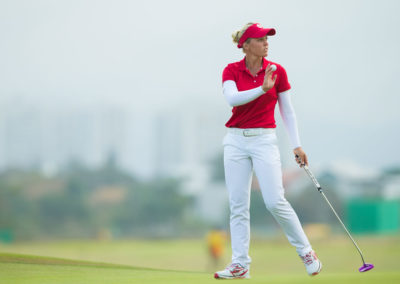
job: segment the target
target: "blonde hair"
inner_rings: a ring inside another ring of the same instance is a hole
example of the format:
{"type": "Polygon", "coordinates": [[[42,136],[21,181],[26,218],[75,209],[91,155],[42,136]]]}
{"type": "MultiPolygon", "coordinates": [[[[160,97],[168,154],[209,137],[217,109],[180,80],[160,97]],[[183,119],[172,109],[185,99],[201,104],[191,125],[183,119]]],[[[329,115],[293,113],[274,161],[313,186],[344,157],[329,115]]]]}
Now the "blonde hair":
{"type": "Polygon", "coordinates": [[[244,33],[247,29],[249,27],[255,23],[249,22],[251,23],[247,23],[241,30],[238,30],[233,33],[232,34],[232,38],[234,43],[237,44],[238,44],[240,39],[244,33]]]}

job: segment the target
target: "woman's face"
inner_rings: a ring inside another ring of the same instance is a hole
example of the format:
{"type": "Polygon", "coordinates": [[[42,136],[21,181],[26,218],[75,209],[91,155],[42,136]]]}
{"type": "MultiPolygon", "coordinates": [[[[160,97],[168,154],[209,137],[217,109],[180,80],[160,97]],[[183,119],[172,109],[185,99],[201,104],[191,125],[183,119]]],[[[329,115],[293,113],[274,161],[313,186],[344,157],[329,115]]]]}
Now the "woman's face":
{"type": "Polygon", "coordinates": [[[245,42],[243,46],[244,52],[248,55],[254,55],[260,57],[266,57],[268,54],[268,38],[269,37],[266,36],[259,38],[250,38],[249,42],[245,42]]]}

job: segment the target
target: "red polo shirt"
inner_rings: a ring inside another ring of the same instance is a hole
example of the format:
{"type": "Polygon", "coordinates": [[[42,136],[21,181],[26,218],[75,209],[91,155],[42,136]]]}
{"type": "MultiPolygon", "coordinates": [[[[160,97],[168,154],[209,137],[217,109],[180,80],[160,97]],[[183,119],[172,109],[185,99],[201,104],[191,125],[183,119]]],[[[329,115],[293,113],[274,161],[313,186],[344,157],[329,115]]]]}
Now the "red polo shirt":
{"type": "Polygon", "coordinates": [[[269,63],[277,65],[277,70],[273,73],[273,77],[276,73],[277,77],[274,87],[267,92],[256,99],[246,104],[234,107],[232,110],[232,116],[225,125],[226,127],[245,128],[276,128],[274,113],[279,93],[289,90],[291,87],[289,83],[285,69],[279,64],[263,59],[262,69],[258,72],[256,76],[253,76],[246,67],[245,59],[244,57],[241,61],[229,64],[223,71],[222,81],[232,80],[236,82],[238,91],[243,91],[255,88],[261,86],[263,83],[266,68],[269,63]]]}

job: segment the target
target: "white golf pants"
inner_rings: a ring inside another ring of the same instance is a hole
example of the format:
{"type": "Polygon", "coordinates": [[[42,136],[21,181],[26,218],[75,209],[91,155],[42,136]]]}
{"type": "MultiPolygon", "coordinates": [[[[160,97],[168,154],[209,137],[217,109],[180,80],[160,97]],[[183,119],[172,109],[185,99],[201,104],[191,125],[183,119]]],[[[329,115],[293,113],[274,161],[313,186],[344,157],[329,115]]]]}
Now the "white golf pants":
{"type": "Polygon", "coordinates": [[[253,169],[258,179],[265,205],[282,228],[289,241],[296,248],[298,255],[303,255],[309,252],[312,248],[303,230],[299,220],[295,212],[284,196],[284,189],[282,183],[282,176],[280,156],[275,132],[247,137],[239,134],[227,133],[223,140],[224,150],[224,165],[226,185],[229,193],[230,213],[230,225],[232,249],[232,263],[239,263],[249,265],[251,261],[249,254],[250,230],[250,216],[249,212],[250,202],[250,191],[253,169]]]}

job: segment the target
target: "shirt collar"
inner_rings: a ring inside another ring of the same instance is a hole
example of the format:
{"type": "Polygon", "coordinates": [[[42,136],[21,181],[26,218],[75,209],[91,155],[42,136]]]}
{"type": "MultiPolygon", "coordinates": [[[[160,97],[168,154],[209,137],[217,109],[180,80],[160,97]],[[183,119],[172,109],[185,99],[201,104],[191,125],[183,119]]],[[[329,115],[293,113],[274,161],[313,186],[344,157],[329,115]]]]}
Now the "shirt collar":
{"type": "Polygon", "coordinates": [[[267,67],[269,63],[269,61],[264,58],[263,57],[262,70],[266,70],[267,67]]]}
{"type": "MultiPolygon", "coordinates": [[[[239,62],[239,70],[243,71],[247,70],[245,60],[246,57],[245,57],[240,61],[239,62]]],[[[262,59],[263,61],[261,70],[265,70],[266,69],[269,62],[269,61],[264,58],[262,59]]]]}
{"type": "Polygon", "coordinates": [[[239,62],[239,70],[244,71],[248,68],[246,68],[245,58],[247,57],[245,57],[240,61],[239,62]]]}

